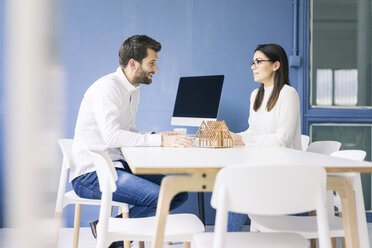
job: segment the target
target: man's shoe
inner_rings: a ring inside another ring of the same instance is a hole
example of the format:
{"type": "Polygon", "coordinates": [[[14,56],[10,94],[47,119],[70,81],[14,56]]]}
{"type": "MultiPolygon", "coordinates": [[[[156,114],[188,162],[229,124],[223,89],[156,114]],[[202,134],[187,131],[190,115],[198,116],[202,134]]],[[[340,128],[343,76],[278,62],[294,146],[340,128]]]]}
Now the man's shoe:
{"type": "Polygon", "coordinates": [[[91,230],[94,237],[95,238],[97,238],[97,231],[96,227],[98,223],[98,219],[97,221],[91,222],[90,225],[91,230]]]}
{"type": "Polygon", "coordinates": [[[108,247],[111,248],[123,248],[124,247],[123,242],[124,241],[116,241],[118,242],[114,242],[108,247]]]}

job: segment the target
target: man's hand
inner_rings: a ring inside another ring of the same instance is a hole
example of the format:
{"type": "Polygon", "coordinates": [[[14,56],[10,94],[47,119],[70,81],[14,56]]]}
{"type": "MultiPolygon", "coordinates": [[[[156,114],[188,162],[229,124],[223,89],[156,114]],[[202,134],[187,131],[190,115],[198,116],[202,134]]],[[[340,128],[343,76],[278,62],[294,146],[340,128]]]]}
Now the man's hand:
{"type": "Polygon", "coordinates": [[[232,134],[233,142],[234,146],[245,146],[245,144],[242,139],[242,136],[238,134],[234,133],[230,131],[231,136],[232,134]]]}
{"type": "Polygon", "coordinates": [[[165,133],[167,132],[163,132],[161,133],[162,137],[162,141],[161,146],[168,147],[190,147],[193,145],[193,141],[192,138],[188,137],[187,135],[170,132],[170,134],[165,133]]]}

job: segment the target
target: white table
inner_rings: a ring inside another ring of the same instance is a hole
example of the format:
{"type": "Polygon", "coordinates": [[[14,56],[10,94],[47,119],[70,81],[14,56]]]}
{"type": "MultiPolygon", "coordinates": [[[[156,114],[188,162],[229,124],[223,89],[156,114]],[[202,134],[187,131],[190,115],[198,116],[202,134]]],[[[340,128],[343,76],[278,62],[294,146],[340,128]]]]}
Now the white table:
{"type": "MultiPolygon", "coordinates": [[[[372,172],[372,162],[356,161],[333,157],[327,155],[284,148],[252,147],[239,147],[220,149],[195,148],[131,147],[122,147],[122,151],[133,173],[138,174],[177,174],[179,175],[165,177],[162,182],[159,197],[156,215],[157,219],[157,224],[156,233],[152,247],[159,248],[163,246],[163,238],[166,218],[172,198],[180,192],[208,192],[212,191],[215,177],[218,171],[223,167],[235,164],[257,165],[272,164],[292,164],[302,166],[307,166],[320,165],[326,168],[327,172],[372,172]]],[[[345,241],[347,247],[369,247],[368,238],[367,226],[365,218],[357,218],[357,211],[355,207],[355,201],[350,179],[345,177],[328,177],[328,189],[336,190],[342,198],[342,203],[345,234],[345,241]],[[363,245],[359,246],[359,238],[363,245]],[[361,238],[358,236],[362,233],[361,238]],[[365,235],[367,235],[367,244],[366,239],[365,235]]],[[[362,209],[357,209],[364,212],[364,205],[362,209]]]]}

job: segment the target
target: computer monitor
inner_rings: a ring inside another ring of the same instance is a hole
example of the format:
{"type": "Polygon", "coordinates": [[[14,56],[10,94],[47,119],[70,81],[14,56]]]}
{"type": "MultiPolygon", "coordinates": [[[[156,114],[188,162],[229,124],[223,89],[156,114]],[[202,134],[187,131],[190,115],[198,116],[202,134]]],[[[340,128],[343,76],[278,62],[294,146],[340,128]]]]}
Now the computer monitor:
{"type": "Polygon", "coordinates": [[[171,121],[171,125],[180,126],[199,126],[203,120],[216,120],[218,112],[224,77],[224,75],[212,75],[210,76],[181,77],[179,83],[173,114],[171,121]]]}

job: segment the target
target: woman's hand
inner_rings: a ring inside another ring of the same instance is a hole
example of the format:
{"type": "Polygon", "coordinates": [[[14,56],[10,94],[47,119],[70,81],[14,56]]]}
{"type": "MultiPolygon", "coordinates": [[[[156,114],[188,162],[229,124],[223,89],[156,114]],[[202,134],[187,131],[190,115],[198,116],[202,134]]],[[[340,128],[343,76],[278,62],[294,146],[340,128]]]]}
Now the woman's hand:
{"type": "Polygon", "coordinates": [[[238,134],[234,133],[230,131],[230,133],[232,137],[234,146],[245,146],[245,144],[242,139],[242,136],[238,134]]]}

